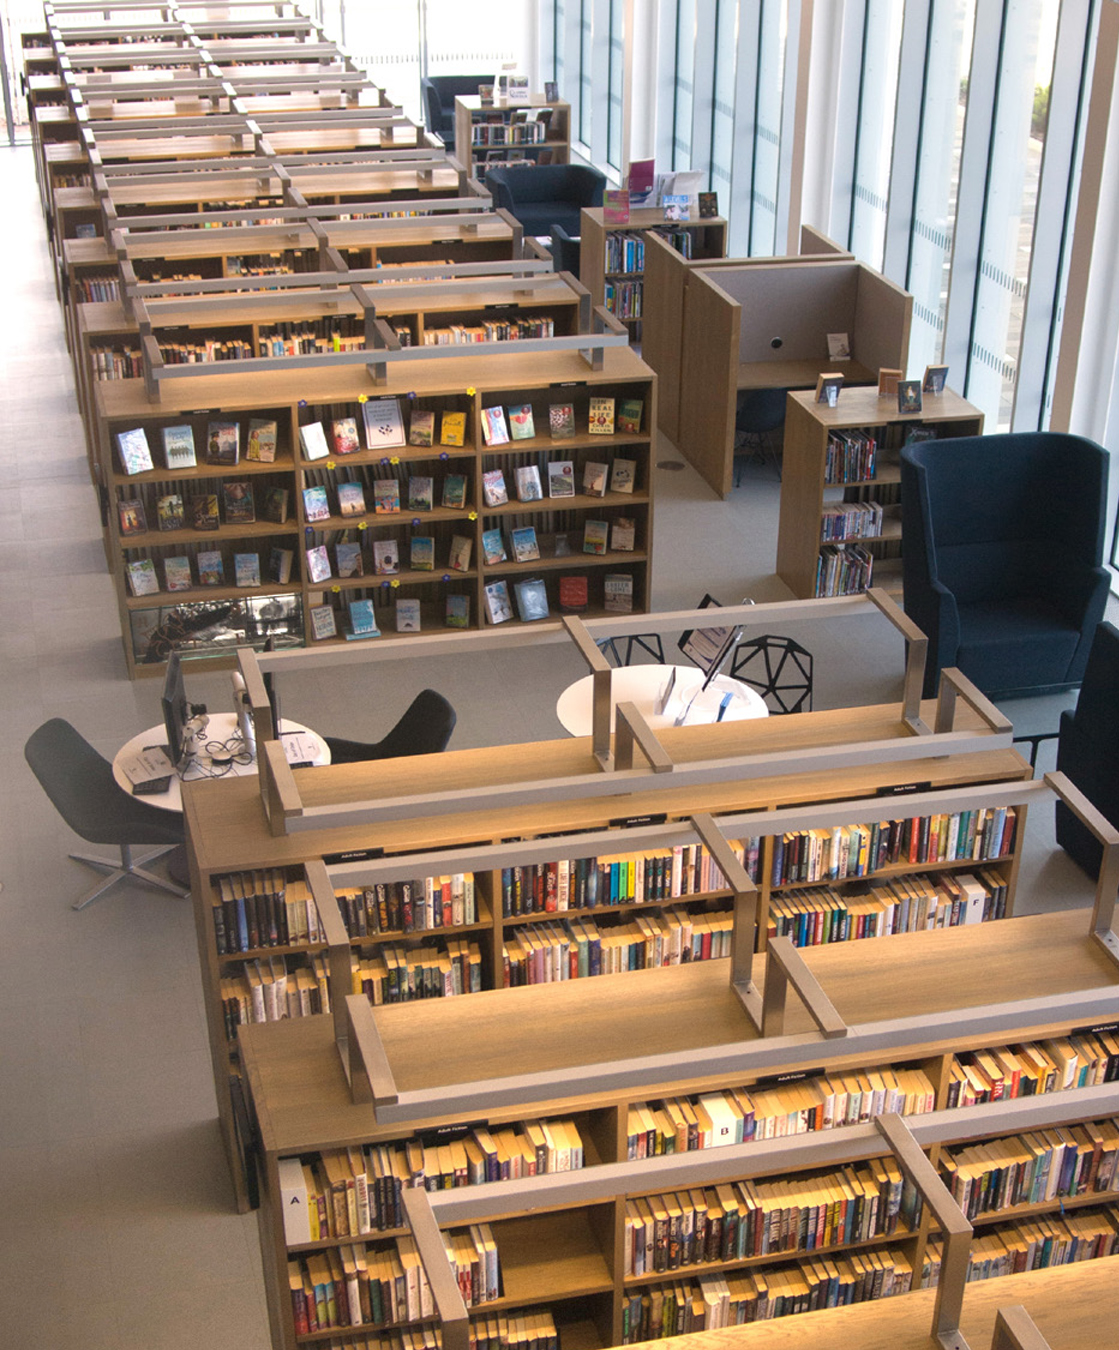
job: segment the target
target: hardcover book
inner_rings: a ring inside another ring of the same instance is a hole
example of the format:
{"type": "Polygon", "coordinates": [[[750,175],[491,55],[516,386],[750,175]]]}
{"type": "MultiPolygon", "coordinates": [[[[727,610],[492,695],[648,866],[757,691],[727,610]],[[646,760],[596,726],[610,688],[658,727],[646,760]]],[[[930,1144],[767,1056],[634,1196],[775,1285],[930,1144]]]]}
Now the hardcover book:
{"type": "Polygon", "coordinates": [[[467,481],[465,475],[456,473],[445,475],[442,488],[442,507],[450,509],[461,509],[465,507],[466,501],[466,487],[467,481]]]}
{"type": "Polygon", "coordinates": [[[363,562],[360,542],[350,541],[341,541],[335,545],[337,576],[341,578],[359,577],[363,575],[363,562]]]}
{"type": "Polygon", "coordinates": [[[590,399],[588,418],[588,429],[591,434],[610,435],[614,434],[615,414],[615,401],[613,397],[596,396],[590,399]]]}
{"type": "Polygon", "coordinates": [[[512,529],[510,539],[514,560],[519,563],[540,559],[540,555],[538,542],[535,527],[531,526],[512,529]]]}
{"type": "Polygon", "coordinates": [[[241,480],[236,481],[222,481],[222,495],[226,524],[240,524],[255,523],[256,516],[251,483],[241,480]]]}
{"type": "Polygon", "coordinates": [[[506,561],[507,557],[502,531],[498,528],[483,531],[482,537],[482,549],[484,562],[487,566],[506,561]]]}
{"type": "Polygon", "coordinates": [[[157,500],[157,523],[160,531],[173,531],[181,529],[185,526],[185,506],[181,493],[171,493],[160,496],[157,500]]]}
{"type": "Polygon", "coordinates": [[[839,372],[826,372],[819,375],[816,386],[815,399],[816,403],[823,403],[830,407],[836,407],[838,403],[838,397],[844,381],[844,375],[839,372]]]}
{"type": "Polygon", "coordinates": [[[395,398],[368,399],[362,406],[367,448],[372,450],[402,446],[406,443],[399,401],[395,398]]]}
{"type": "Polygon", "coordinates": [[[549,428],[552,439],[566,439],[574,437],[576,433],[574,410],[573,405],[569,403],[561,403],[549,405],[549,428]]]}
{"type": "Polygon", "coordinates": [[[205,586],[218,586],[224,583],[224,568],[221,552],[217,550],[200,550],[196,556],[199,584],[205,586]]]}
{"type": "Polygon", "coordinates": [[[374,508],[375,514],[392,514],[399,513],[400,507],[399,482],[395,479],[376,479],[373,484],[374,490],[374,508]]]}
{"type": "Polygon", "coordinates": [[[434,569],[434,538],[430,536],[412,536],[410,543],[410,565],[412,570],[420,570],[429,571],[434,569]]]}
{"type": "Polygon", "coordinates": [[[607,551],[608,529],[608,522],[603,520],[586,520],[584,526],[584,533],[583,552],[591,554],[603,554],[607,551]]]}
{"type": "Polygon", "coordinates": [[[142,500],[138,498],[118,500],[118,516],[120,535],[125,536],[146,532],[147,528],[145,509],[142,500]]]}
{"type": "Polygon", "coordinates": [[[219,529],[220,525],[218,498],[216,494],[200,494],[190,498],[190,511],[192,528],[199,531],[215,531],[219,529]]]}
{"type": "Polygon", "coordinates": [[[164,558],[165,589],[170,592],[177,592],[192,589],[193,584],[189,557],[176,555],[164,558]]]}
{"type": "Polygon", "coordinates": [[[584,464],[583,487],[583,492],[587,495],[602,497],[606,495],[609,472],[609,466],[603,463],[588,461],[584,464]]]}
{"type": "Polygon", "coordinates": [[[604,581],[604,609],[609,612],[630,613],[633,609],[633,578],[627,574],[606,574],[604,581]]]}
{"type": "Polygon", "coordinates": [[[294,557],[294,550],[275,546],[270,549],[269,560],[269,574],[271,582],[281,585],[290,584],[294,557]]]}
{"type": "Polygon", "coordinates": [[[612,467],[610,488],[614,492],[632,494],[635,486],[636,465],[635,461],[622,458],[615,458],[612,467]]]}
{"type": "Polygon", "coordinates": [[[935,395],[943,394],[946,384],[948,369],[948,365],[928,365],[925,370],[922,385],[923,392],[935,395]]]}
{"type": "Polygon", "coordinates": [[[396,632],[421,632],[421,608],[419,599],[407,598],[397,598],[395,603],[396,619],[396,632]]]}
{"type": "Polygon", "coordinates": [[[503,579],[486,585],[484,591],[487,616],[490,623],[495,625],[513,619],[513,613],[509,598],[507,582],[503,579]]]}
{"type": "Polygon", "coordinates": [[[261,518],[265,521],[276,524],[284,524],[287,519],[288,512],[289,490],[279,485],[271,484],[265,486],[261,506],[261,518]]]}
{"type": "Polygon", "coordinates": [[[373,543],[373,550],[374,572],[379,575],[393,575],[399,573],[399,554],[396,540],[378,540],[373,543]]]}
{"type": "Polygon", "coordinates": [[[530,578],[517,583],[515,589],[518,611],[522,621],[527,622],[547,618],[549,613],[545,584],[543,578],[530,578]]]}
{"type": "Polygon", "coordinates": [[[433,410],[412,410],[409,425],[408,443],[413,446],[432,446],[434,441],[434,432],[435,414],[433,410]]]}
{"type": "Polygon", "coordinates": [[[482,484],[483,488],[483,497],[485,505],[492,507],[506,503],[508,499],[507,490],[503,471],[499,469],[490,469],[483,472],[482,484]]]}
{"type": "Polygon", "coordinates": [[[524,440],[534,437],[535,433],[532,404],[526,403],[521,405],[510,406],[508,410],[510,437],[514,441],[524,440]]]}
{"type": "Polygon", "coordinates": [[[307,570],[307,577],[310,582],[317,583],[327,580],[331,577],[330,563],[327,549],[325,545],[317,545],[306,550],[307,570]]]}
{"type": "Polygon", "coordinates": [[[239,461],[239,427],[236,422],[212,421],[208,424],[207,441],[207,462],[216,465],[236,465],[239,461]]]}
{"type": "Polygon", "coordinates": [[[573,461],[553,461],[548,464],[548,494],[550,498],[563,498],[575,496],[574,471],[573,461]]]}
{"type": "Polygon", "coordinates": [[[458,628],[468,628],[470,620],[470,599],[467,595],[448,594],[446,598],[445,615],[445,622],[446,626],[458,628]]]}
{"type": "Polygon", "coordinates": [[[543,495],[539,470],[536,465],[518,466],[515,470],[515,477],[518,499],[523,502],[528,502],[541,500],[543,495]]]}
{"type": "Polygon", "coordinates": [[[359,599],[350,602],[348,607],[350,620],[349,630],[346,636],[353,639],[372,638],[380,635],[376,620],[373,602],[369,599],[359,599]]]}
{"type": "Polygon", "coordinates": [[[628,189],[606,189],[603,194],[603,224],[627,225],[630,220],[630,199],[628,189]]]}
{"type": "Polygon", "coordinates": [[[153,561],[149,558],[145,558],[128,562],[127,572],[129,583],[133,596],[139,596],[158,593],[159,589],[159,584],[153,561]]]}
{"type": "Polygon", "coordinates": [[[321,422],[313,422],[300,426],[299,431],[300,441],[306,460],[316,460],[328,457],[329,451],[325,430],[321,422]]]}
{"type": "Polygon", "coordinates": [[[312,635],[315,640],[322,640],[336,636],[336,624],[334,612],[331,606],[327,605],[311,606],[310,613],[312,635]]]}
{"type": "Polygon", "coordinates": [[[581,574],[576,574],[559,577],[558,590],[559,604],[561,609],[568,612],[578,612],[586,609],[589,603],[588,592],[588,580],[586,576],[581,574]]]}
{"type": "Polygon", "coordinates": [[[490,407],[483,408],[482,427],[485,445],[495,445],[508,443],[510,439],[503,406],[497,405],[490,407]]]}
{"type": "Polygon", "coordinates": [[[188,424],[180,424],[162,428],[162,437],[166,466],[170,469],[178,469],[194,467],[197,461],[192,427],[188,424]]]}
{"type": "Polygon", "coordinates": [[[469,570],[471,557],[473,540],[465,536],[456,535],[452,537],[449,556],[449,566],[451,570],[465,571],[469,570]]]}
{"type": "Polygon", "coordinates": [[[363,484],[359,481],[349,481],[338,484],[339,514],[344,517],[360,515],[365,514],[366,508],[363,484]]]}
{"type": "Polygon", "coordinates": [[[337,455],[345,455],[355,453],[361,448],[358,432],[356,418],[349,416],[332,420],[332,436],[334,451],[337,455]]]}
{"type": "Polygon", "coordinates": [[[466,414],[462,412],[449,412],[442,413],[441,423],[440,444],[447,446],[460,447],[464,445],[466,421],[466,414]]]}
{"type": "Polygon", "coordinates": [[[254,553],[234,553],[235,583],[238,587],[258,587],[261,583],[261,577],[259,555],[254,553]]]}
{"type": "Polygon", "coordinates": [[[427,512],[433,510],[434,484],[432,476],[411,476],[408,481],[408,510],[427,512]]]}
{"type": "Polygon", "coordinates": [[[612,550],[625,551],[633,551],[635,547],[636,527],[633,518],[619,517],[613,520],[611,526],[610,546],[612,550]]]}
{"type": "Polygon", "coordinates": [[[116,433],[118,450],[123,470],[126,474],[134,474],[150,470],[154,467],[145,431],[142,427],[116,433]]]}
{"type": "Polygon", "coordinates": [[[303,488],[304,512],[306,522],[316,522],[328,519],[331,513],[327,493],[327,489],[323,486],[317,485],[303,488]]]}
{"type": "Polygon", "coordinates": [[[899,413],[919,413],[922,409],[922,393],[921,380],[899,380],[897,387],[897,407],[899,413]]]}
{"type": "Polygon", "coordinates": [[[249,420],[245,454],[245,459],[252,462],[275,463],[277,443],[277,424],[275,420],[254,418],[249,420]]]}
{"type": "Polygon", "coordinates": [[[717,218],[718,214],[718,205],[717,192],[698,192],[698,207],[699,217],[703,219],[717,218]]]}
{"type": "Polygon", "coordinates": [[[618,405],[616,421],[618,432],[626,434],[640,434],[643,412],[643,400],[637,399],[622,399],[618,405]]]}

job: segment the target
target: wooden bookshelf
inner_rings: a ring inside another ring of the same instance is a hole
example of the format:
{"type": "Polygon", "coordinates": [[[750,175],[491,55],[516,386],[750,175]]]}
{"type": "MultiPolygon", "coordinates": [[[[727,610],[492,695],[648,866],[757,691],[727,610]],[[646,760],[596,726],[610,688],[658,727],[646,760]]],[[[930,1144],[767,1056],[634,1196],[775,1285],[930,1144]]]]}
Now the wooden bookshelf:
{"type": "Polygon", "coordinates": [[[983,413],[948,389],[939,395],[925,394],[921,413],[898,414],[896,401],[878,397],[876,388],[842,388],[835,408],[815,401],[814,391],[791,391],[787,401],[776,572],[799,599],[818,595],[818,576],[825,511],[838,505],[878,504],[883,509],[879,535],[850,539],[873,556],[872,584],[900,592],[901,512],[899,449],[913,428],[930,429],[939,437],[974,435],[983,432],[983,413]],[[846,433],[874,439],[876,464],[873,478],[855,477],[848,482],[827,482],[828,445],[846,433]]]}
{"type": "Polygon", "coordinates": [[[606,223],[603,208],[583,208],[581,215],[580,277],[596,304],[602,304],[633,329],[635,340],[643,334],[644,302],[645,250],[650,236],[655,236],[689,261],[715,259],[726,256],[727,222],[721,217],[666,222],[660,208],[632,208],[627,224],[606,223]]]}
{"type": "MultiPolygon", "coordinates": [[[[631,576],[634,612],[648,610],[652,528],[652,438],[648,429],[656,412],[653,374],[626,349],[607,349],[601,372],[592,370],[576,351],[473,354],[395,364],[385,386],[373,386],[360,365],[340,370],[218,375],[168,381],[161,404],[147,402],[141,380],[99,382],[93,389],[97,464],[108,495],[108,552],[117,587],[126,658],[131,675],[160,672],[161,666],[144,663],[144,635],[176,605],[277,597],[290,617],[288,640],[312,640],[307,613],[315,605],[369,597],[379,604],[382,632],[395,630],[391,602],[401,596],[420,599],[425,630],[444,627],[446,595],[463,595],[469,602],[469,627],[484,625],[484,586],[506,580],[512,601],[514,584],[527,576],[543,576],[552,614],[559,609],[558,585],[561,574],[587,577],[589,613],[602,613],[606,573],[631,576]],[[125,584],[126,563],[139,558],[193,555],[200,545],[233,552],[247,532],[226,523],[202,538],[156,532],[146,498],[191,487],[199,479],[247,479],[287,488],[289,513],[282,530],[248,532],[266,564],[271,546],[329,544],[333,576],[326,583],[313,583],[305,576],[303,549],[296,546],[292,582],[229,594],[195,584],[191,591],[133,597],[125,584]],[[430,447],[405,446],[310,461],[300,451],[299,426],[352,415],[360,428],[365,398],[397,399],[406,427],[414,409],[436,413],[436,443],[430,447]],[[572,460],[580,483],[584,461],[609,462],[622,457],[637,466],[633,492],[522,502],[487,509],[479,490],[483,471],[501,467],[512,490],[514,465],[572,460]],[[218,467],[203,463],[207,426],[213,420],[237,421],[243,447],[250,418],[275,420],[279,436],[276,463],[218,467]],[[143,427],[158,466],[163,426],[191,424],[199,461],[197,469],[172,472],[160,466],[138,475],[125,474],[115,445],[118,432],[143,427]],[[437,505],[443,478],[450,472],[467,476],[464,506],[416,513],[405,505],[392,517],[374,513],[372,481],[396,476],[405,494],[410,475],[434,477],[437,505]],[[435,567],[428,575],[403,568],[397,576],[374,575],[370,547],[372,539],[396,540],[405,560],[411,535],[429,533],[435,538],[435,567]],[[482,552],[483,530],[531,525],[536,529],[542,558],[535,562],[485,564],[482,552]],[[532,404],[536,436],[500,446],[486,446],[480,429],[483,407],[532,404]],[[644,406],[640,432],[592,436],[587,429],[590,397],[638,398],[644,406]],[[636,521],[635,548],[592,555],[582,552],[584,520],[615,521],[619,516],[636,521]],[[331,516],[311,538],[304,535],[303,489],[316,483],[331,487],[331,516]],[[332,550],[345,530],[364,543],[364,575],[338,580],[332,550]],[[366,513],[341,520],[334,496],[337,483],[355,477],[366,482],[366,513]],[[138,495],[144,498],[149,528],[143,535],[121,536],[117,502],[138,495]],[[561,399],[574,407],[576,436],[554,441],[548,433],[549,404],[561,399]],[[465,445],[457,448],[438,444],[441,415],[450,410],[466,414],[465,445]],[[448,569],[448,552],[455,534],[471,539],[471,566],[461,573],[448,569]],[[570,550],[556,552],[561,534],[570,550]]],[[[339,643],[346,613],[338,612],[339,643]]]]}
{"type": "Polygon", "coordinates": [[[484,102],[476,95],[455,97],[454,158],[470,169],[470,175],[483,182],[487,166],[498,164],[566,164],[570,162],[570,105],[564,100],[548,100],[539,94],[531,94],[526,102],[513,102],[501,99],[484,102]]]}

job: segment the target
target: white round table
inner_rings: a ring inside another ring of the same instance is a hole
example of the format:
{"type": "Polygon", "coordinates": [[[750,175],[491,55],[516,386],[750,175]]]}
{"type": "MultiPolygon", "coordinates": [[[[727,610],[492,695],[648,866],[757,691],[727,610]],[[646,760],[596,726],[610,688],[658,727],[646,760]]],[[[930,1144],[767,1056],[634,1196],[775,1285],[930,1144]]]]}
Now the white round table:
{"type": "MultiPolygon", "coordinates": [[[[679,715],[692,699],[684,725],[763,718],[769,715],[769,710],[760,694],[747,685],[726,675],[717,676],[704,692],[698,693],[704,678],[702,671],[691,665],[640,664],[615,668],[611,673],[611,728],[614,721],[614,707],[621,701],[635,704],[651,728],[673,727],[679,715]],[[677,675],[671,698],[661,714],[654,711],[673,672],[677,675]],[[727,693],[731,696],[720,720],[720,708],[727,693]]],[[[587,675],[567,687],[557,701],[555,714],[570,735],[583,736],[592,734],[593,675],[587,675]]]]}
{"type": "MultiPolygon", "coordinates": [[[[243,763],[235,760],[226,768],[212,765],[205,747],[227,743],[231,745],[235,736],[239,739],[236,714],[230,712],[210,714],[207,728],[195,748],[196,756],[181,778],[173,772],[167,791],[143,795],[141,799],[156,807],[171,811],[182,811],[181,783],[257,774],[256,758],[243,763]]],[[[281,742],[289,753],[298,744],[299,763],[330,764],[330,751],[322,737],[304,725],[285,718],[280,723],[281,742]],[[300,737],[297,743],[288,738],[300,737]]],[[[114,778],[124,791],[132,793],[132,783],[124,767],[132,762],[141,751],[152,746],[165,746],[166,734],[163,725],[159,724],[131,738],[114,756],[113,765],[114,778]]]]}

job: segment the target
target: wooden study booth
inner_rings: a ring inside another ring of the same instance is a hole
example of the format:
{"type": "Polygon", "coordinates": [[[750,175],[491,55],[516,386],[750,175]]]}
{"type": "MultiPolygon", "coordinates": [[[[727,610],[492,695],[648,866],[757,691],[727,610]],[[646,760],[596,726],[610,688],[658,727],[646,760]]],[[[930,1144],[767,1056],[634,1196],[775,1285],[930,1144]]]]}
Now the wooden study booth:
{"type": "MultiPolygon", "coordinates": [[[[772,1176],[839,1174],[865,1159],[890,1158],[924,1198],[924,1215],[861,1244],[838,1241],[820,1253],[843,1264],[864,1249],[920,1283],[922,1270],[938,1271],[938,1288],[853,1309],[743,1330],[743,1346],[814,1347],[829,1342],[833,1326],[864,1327],[868,1345],[904,1345],[951,1344],[961,1325],[988,1326],[1000,1302],[998,1281],[965,1291],[974,1229],[996,1217],[1036,1219],[1093,1203],[1115,1210],[1112,1192],[1001,1210],[970,1223],[953,1202],[937,1172],[957,1145],[1107,1117],[1119,1111],[1119,1089],[1113,1083],[958,1107],[948,1092],[960,1058],[1017,1041],[1073,1035],[1114,1015],[1119,947],[1113,931],[1119,836],[1072,791],[1106,846],[1093,912],[1033,916],[798,951],[787,939],[770,940],[762,957],[763,894],[732,850],[745,831],[822,828],[883,807],[867,787],[905,745],[910,775],[939,762],[954,775],[906,800],[920,814],[980,801],[1034,804],[1069,786],[1020,776],[970,781],[968,760],[1010,753],[1009,727],[971,687],[949,675],[937,704],[893,710],[910,735],[859,746],[849,735],[885,730],[886,708],[654,733],[624,712],[607,766],[596,762],[587,739],[537,746],[534,765],[510,749],[441,755],[439,778],[422,788],[391,764],[289,772],[275,742],[265,742],[262,785],[237,785],[235,813],[219,812],[218,784],[186,794],[198,928],[212,1026],[220,1025],[216,976],[230,961],[214,954],[213,908],[228,867],[298,865],[323,920],[322,956],[332,982],[331,1014],[241,1026],[238,1049],[248,1125],[259,1132],[261,1250],[275,1350],[314,1341],[332,1346],[385,1325],[381,1315],[300,1328],[295,1292],[359,1248],[371,1274],[385,1252],[416,1251],[433,1289],[434,1308],[401,1318],[441,1324],[446,1344],[461,1345],[471,1313],[550,1320],[568,1346],[602,1347],[632,1341],[642,1295],[704,1277],[793,1279],[814,1246],[636,1272],[627,1268],[630,1202],[772,1176]],[[469,869],[478,880],[486,928],[498,911],[497,868],[544,857],[598,855],[620,842],[618,821],[605,841],[601,818],[623,806],[647,816],[659,801],[674,801],[665,824],[628,824],[621,840],[640,851],[677,838],[702,841],[722,870],[735,933],[729,962],[707,961],[371,1009],[365,993],[350,994],[353,951],[378,940],[351,936],[337,896],[434,869],[469,869]],[[285,1217],[326,1157],[412,1154],[417,1142],[436,1171],[439,1141],[518,1128],[526,1119],[576,1131],[581,1153],[572,1171],[401,1192],[404,1215],[310,1237],[285,1217]],[[704,1102],[746,1091],[760,1120],[768,1093],[788,1093],[785,1110],[815,1073],[893,1076],[903,1064],[927,1086],[898,1113],[763,1133],[719,1148],[633,1155],[633,1135],[660,1100],[704,1102]],[[450,1273],[439,1232],[490,1223],[502,1266],[501,1297],[467,1308],[450,1273]],[[799,767],[817,773],[792,776],[765,765],[769,740],[799,767]],[[829,800],[806,806],[808,776],[830,784],[829,800]],[[361,846],[377,840],[373,856],[349,861],[323,855],[361,846]],[[271,823],[240,828],[270,795],[271,823]],[[470,783],[471,811],[444,814],[470,783]],[[585,789],[576,804],[563,780],[575,772],[585,789]],[[598,779],[608,791],[597,807],[584,791],[598,779]],[[737,778],[738,807],[718,801],[737,778]]],[[[1058,1271],[1015,1282],[1011,1302],[1036,1289],[1040,1321],[1060,1287],[1104,1291],[1117,1263],[1101,1259],[1092,1273],[1058,1271]]],[[[253,657],[244,668],[264,731],[269,712],[253,657]]],[[[215,1039],[215,1072],[231,1065],[225,1027],[215,1039]]],[[[308,653],[263,657],[274,675],[308,653]]]]}

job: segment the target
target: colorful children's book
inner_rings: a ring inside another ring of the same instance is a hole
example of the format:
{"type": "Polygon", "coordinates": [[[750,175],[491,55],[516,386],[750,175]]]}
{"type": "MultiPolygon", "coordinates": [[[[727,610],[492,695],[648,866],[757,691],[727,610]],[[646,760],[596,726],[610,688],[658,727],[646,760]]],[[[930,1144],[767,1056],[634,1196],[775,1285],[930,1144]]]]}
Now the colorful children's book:
{"type": "Polygon", "coordinates": [[[254,553],[234,553],[235,583],[238,587],[258,587],[261,583],[261,577],[259,555],[254,553]]]}
{"type": "Polygon", "coordinates": [[[273,463],[276,458],[277,436],[277,424],[275,420],[253,418],[249,421],[245,453],[245,459],[252,462],[273,463]]]}
{"type": "Polygon", "coordinates": [[[490,446],[507,443],[511,440],[506,422],[504,409],[499,405],[489,407],[483,408],[482,428],[484,443],[490,446]]]}
{"type": "Polygon", "coordinates": [[[406,444],[404,428],[399,402],[396,398],[369,399],[362,405],[366,442],[367,447],[372,450],[402,446],[406,444]]]}
{"type": "Polygon", "coordinates": [[[306,522],[316,522],[328,519],[331,513],[326,487],[317,485],[303,488],[304,514],[306,522]]]}
{"type": "Polygon", "coordinates": [[[338,484],[337,488],[339,504],[339,514],[344,517],[355,516],[365,514],[366,510],[363,484],[359,481],[349,481],[338,484]]]}
{"type": "Polygon", "coordinates": [[[533,413],[531,402],[520,405],[513,405],[508,408],[509,430],[512,441],[529,439],[535,436],[533,413]]]}
{"type": "Polygon", "coordinates": [[[347,639],[361,639],[379,636],[380,631],[377,625],[373,602],[369,599],[359,599],[350,602],[348,607],[350,620],[349,629],[346,635],[347,639]]]}
{"type": "Polygon", "coordinates": [[[116,438],[123,471],[127,474],[134,474],[150,470],[154,467],[145,431],[142,427],[116,433],[116,438]]]}

